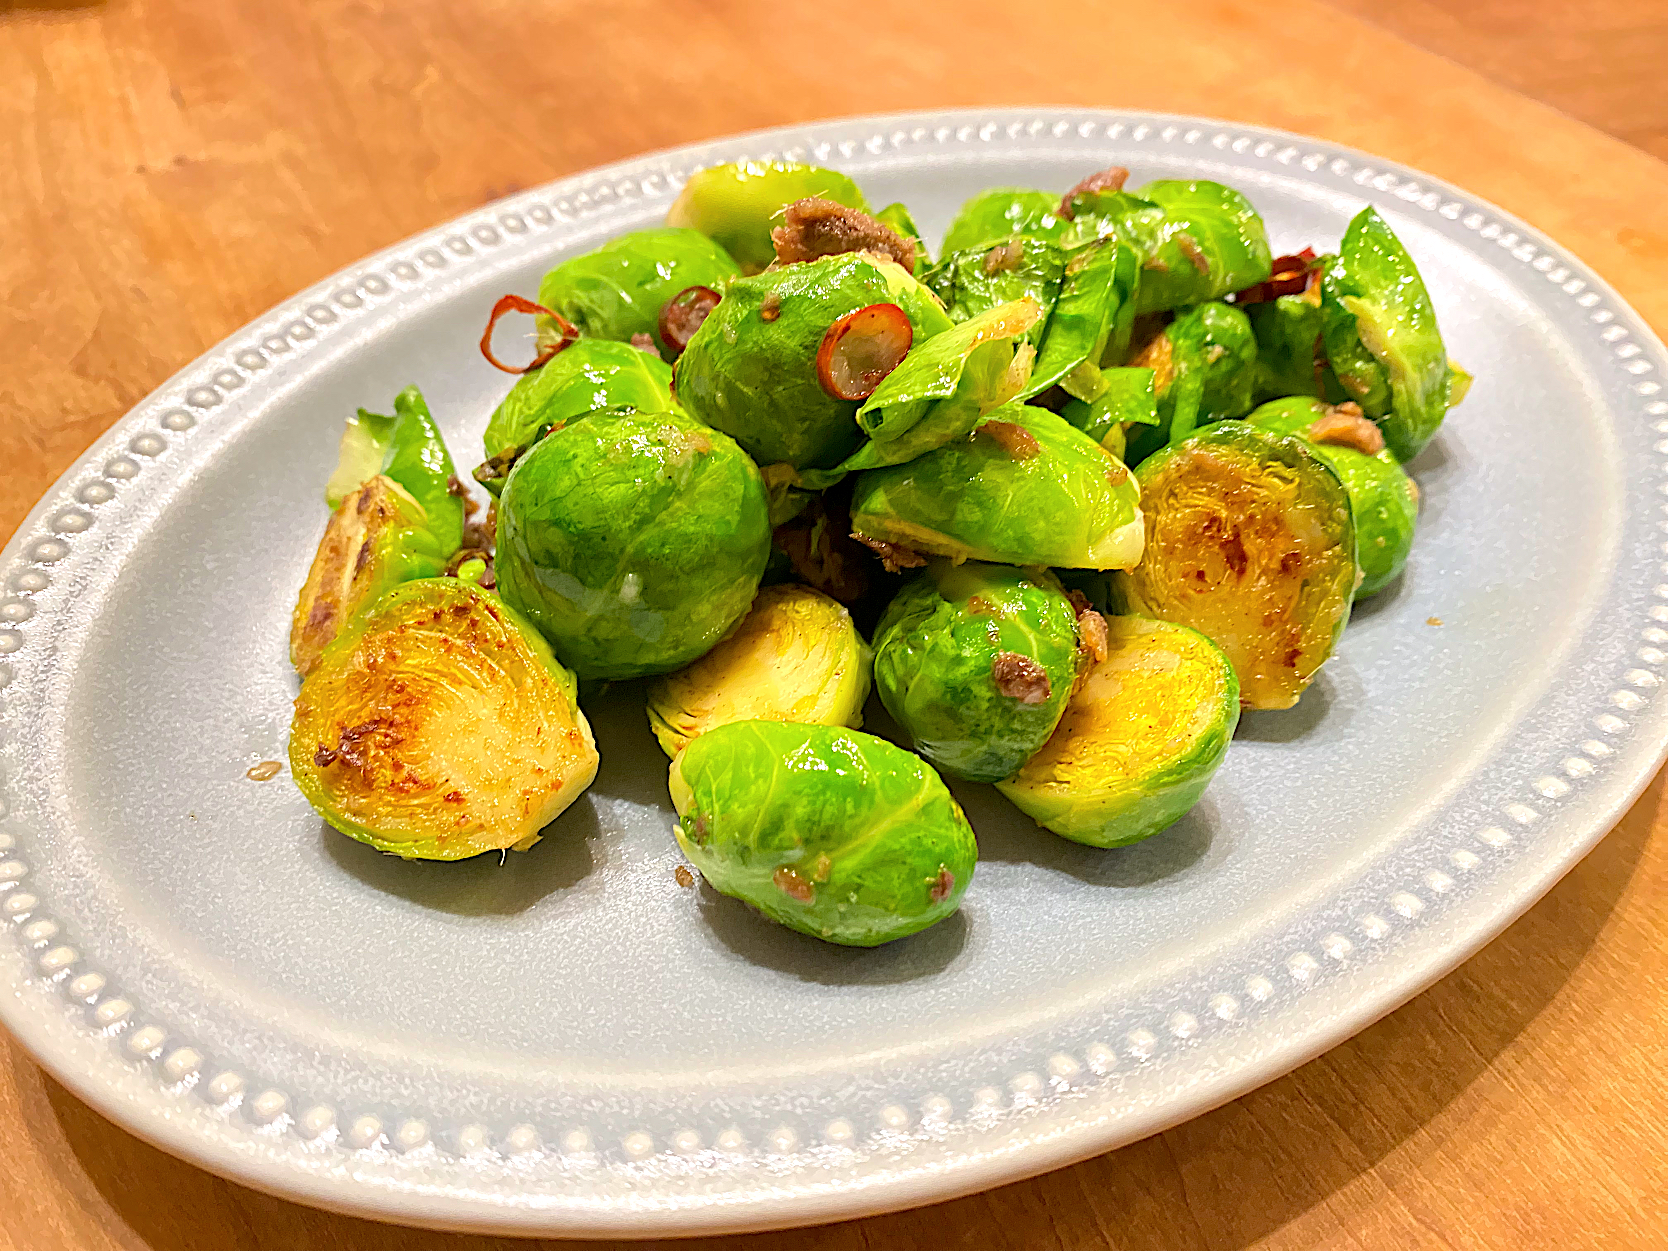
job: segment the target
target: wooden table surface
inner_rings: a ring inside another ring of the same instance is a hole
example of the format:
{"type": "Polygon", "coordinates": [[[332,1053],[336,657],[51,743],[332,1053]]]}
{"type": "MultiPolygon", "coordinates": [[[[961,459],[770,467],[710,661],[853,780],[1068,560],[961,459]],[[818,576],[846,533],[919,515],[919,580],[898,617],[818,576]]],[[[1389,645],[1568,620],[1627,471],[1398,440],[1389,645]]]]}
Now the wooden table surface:
{"type": "MultiPolygon", "coordinates": [[[[1173,0],[1143,4],[854,1],[815,8],[779,0],[219,0],[0,0],[0,534],[9,533],[72,457],[165,377],[272,304],[361,255],[511,191],[645,150],[767,125],[859,112],[979,104],[1057,103],[1173,110],[1294,128],[1419,166],[1505,206],[1583,256],[1662,331],[1668,328],[1668,168],[1646,151],[1668,156],[1668,17],[1660,0],[1338,0],[1173,0]],[[1613,132],[1613,138],[1508,88],[1528,90],[1613,132]]],[[[1409,1005],[1294,1074],[1179,1128],[1069,1169],[933,1208],[812,1230],[677,1245],[741,1251],[1305,1247],[1643,1247],[1668,1245],[1668,1031],[1668,818],[1659,777],[1612,834],[1546,898],[1479,955],[1409,1005]]],[[[316,1212],[210,1177],[106,1123],[0,1040],[0,1248],[347,1248],[467,1251],[529,1244],[408,1231],[316,1212]]]]}

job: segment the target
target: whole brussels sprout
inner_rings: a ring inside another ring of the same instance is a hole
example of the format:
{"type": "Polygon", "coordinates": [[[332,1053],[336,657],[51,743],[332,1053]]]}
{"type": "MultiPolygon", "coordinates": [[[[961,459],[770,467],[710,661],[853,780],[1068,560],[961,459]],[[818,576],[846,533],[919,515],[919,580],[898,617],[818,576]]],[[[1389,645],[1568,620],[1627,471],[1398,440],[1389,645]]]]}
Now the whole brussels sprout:
{"type": "Polygon", "coordinates": [[[409,494],[418,504],[446,557],[461,545],[464,517],[463,501],[455,494],[455,466],[420,390],[413,384],[396,395],[394,417],[383,416],[361,409],[348,420],[341,440],[338,464],[326,488],[326,503],[335,510],[350,493],[374,476],[381,473],[409,494]]]}
{"type": "Polygon", "coordinates": [[[562,423],[600,409],[629,408],[647,412],[668,411],[672,406],[671,367],[658,357],[625,343],[612,340],[580,338],[543,365],[520,377],[494,412],[482,437],[489,458],[527,448],[542,426],[562,423]]]}
{"type": "Polygon", "coordinates": [[[358,613],[399,583],[440,575],[452,554],[435,535],[423,510],[409,493],[387,476],[377,475],[349,494],[331,517],[291,616],[290,653],[292,664],[303,677],[312,671],[325,648],[358,613]]]}
{"type": "Polygon", "coordinates": [[[828,596],[806,586],[778,585],[763,587],[741,623],[711,650],[687,667],[653,682],[647,691],[647,711],[651,727],[667,756],[674,757],[699,735],[733,721],[766,720],[861,727],[863,706],[870,689],[871,651],[858,633],[846,608],[828,596]]]}
{"type": "Polygon", "coordinates": [[[290,770],[303,794],[326,821],[348,836],[403,858],[453,860],[501,849],[524,850],[593,781],[599,761],[588,723],[577,706],[575,682],[532,627],[489,592],[458,578],[432,578],[396,586],[346,627],[303,683],[295,707],[289,746],[290,770]]]}
{"type": "Polygon", "coordinates": [[[1219,648],[1203,635],[1184,626],[1134,617],[1116,617],[1107,621],[1106,656],[1089,671],[1048,742],[997,788],[1037,823],[1072,841],[1106,848],[1138,842],[1168,827],[1196,803],[1224,757],[1239,717],[1239,690],[1233,667],[1219,648]]]}
{"type": "Polygon", "coordinates": [[[1101,382],[1092,400],[1070,400],[1060,411],[1062,417],[1121,459],[1126,455],[1128,426],[1156,426],[1161,422],[1155,385],[1156,371],[1145,367],[1110,367],[1100,371],[1101,382]]]}
{"type": "Polygon", "coordinates": [[[935,336],[909,352],[856,411],[856,422],[871,438],[840,466],[847,472],[901,463],[969,434],[985,414],[1007,402],[1022,388],[1029,369],[1029,356],[1016,358],[1014,345],[1038,319],[1041,309],[1027,297],[990,309],[935,336]]]}
{"type": "Polygon", "coordinates": [[[730,256],[702,232],[686,228],[662,227],[634,231],[611,240],[592,251],[562,262],[545,275],[539,287],[538,303],[569,320],[584,337],[630,342],[634,335],[648,334],[665,361],[675,359],[677,349],[665,341],[659,321],[664,304],[690,287],[704,287],[720,292],[740,270],[730,256]]]}
{"type": "Polygon", "coordinates": [[[1133,364],[1154,369],[1159,423],[1129,430],[1126,453],[1130,464],[1137,464],[1161,446],[1183,439],[1196,428],[1216,421],[1244,417],[1251,409],[1257,362],[1257,343],[1245,312],[1226,304],[1214,302],[1196,306],[1176,318],[1137,356],[1133,364]]]}
{"type": "Polygon", "coordinates": [[[692,174],[669,210],[665,223],[670,227],[692,227],[725,249],[746,274],[758,274],[776,258],[771,236],[772,219],[789,204],[807,197],[821,197],[867,213],[868,202],[851,178],[836,171],[790,162],[748,162],[717,165],[692,174]]]}
{"type": "Polygon", "coordinates": [[[1095,238],[1115,238],[1133,249],[1141,260],[1140,280],[1133,305],[1136,314],[1176,309],[1213,300],[1270,278],[1272,258],[1262,220],[1245,196],[1232,188],[1206,180],[1158,180],[1133,193],[1104,190],[1070,196],[1073,223],[1060,240],[1066,247],[1095,238]]]}
{"type": "Polygon", "coordinates": [[[896,596],[883,615],[875,633],[875,684],[882,702],[922,755],[946,773],[973,781],[995,782],[1011,774],[1048,739],[1065,708],[1077,675],[1079,651],[1075,611],[1056,578],[1048,572],[971,561],[960,565],[935,560],[896,596]]]}
{"type": "Polygon", "coordinates": [[[992,412],[970,439],[953,442],[904,464],[862,472],[857,478],[852,505],[852,527],[860,538],[955,560],[975,559],[1025,566],[1131,568],[1141,557],[1143,534],[1139,488],[1122,462],[1064,420],[1047,411],[1014,403],[992,412]]]}
{"type": "Polygon", "coordinates": [[[698,419],[734,438],[761,466],[784,462],[797,469],[833,469],[856,449],[863,435],[855,419],[859,401],[836,398],[819,381],[817,358],[825,335],[839,318],[876,304],[896,304],[907,317],[917,346],[952,325],[933,294],[897,264],[860,253],[848,253],[790,265],[735,281],[689,342],[675,369],[676,398],[698,419]]]}
{"type": "Polygon", "coordinates": [[[627,413],[601,412],[550,433],[517,461],[502,492],[498,518],[496,576],[504,600],[534,622],[566,664],[585,679],[617,679],[669,672],[709,650],[747,610],[758,586],[770,548],[769,501],[760,473],[729,437],[679,413],[627,413]]]}
{"type": "Polygon", "coordinates": [[[941,255],[947,257],[953,253],[975,248],[986,248],[1018,234],[1046,241],[1058,239],[1071,224],[1058,214],[1061,197],[1043,191],[1009,188],[991,188],[977,194],[964,203],[942,240],[941,255]]]}
{"type": "Polygon", "coordinates": [[[1222,421],[1152,455],[1137,469],[1146,520],[1146,552],[1139,567],[1114,577],[1115,610],[1191,626],[1218,644],[1235,667],[1242,702],[1255,709],[1292,707],[1329,655],[1347,620],[1356,580],[1355,537],[1347,492],[1335,472],[1300,440],[1271,433],[1240,421],[1222,421]]]}
{"type": "Polygon", "coordinates": [[[913,754],[879,738],[843,728],[755,720],[726,724],[700,736],[673,759],[668,784],[679,818],[676,838],[683,852],[716,890],[751,904],[774,921],[832,943],[868,947],[909,936],[955,912],[975,869],[978,848],[964,814],[937,774],[913,754]]]}
{"type": "Polygon", "coordinates": [[[1416,488],[1364,417],[1349,415],[1312,397],[1292,397],[1272,401],[1254,410],[1247,419],[1250,424],[1279,433],[1304,438],[1314,453],[1334,470],[1348,492],[1356,536],[1356,553],[1361,577],[1354,594],[1357,600],[1381,591],[1402,569],[1411,550],[1418,513],[1416,488]],[[1365,427],[1369,437],[1364,443],[1361,432],[1350,430],[1355,423],[1365,427]]]}
{"type": "Polygon", "coordinates": [[[1449,405],[1450,376],[1447,356],[1429,295],[1415,264],[1387,223],[1369,205],[1350,222],[1334,262],[1325,272],[1321,286],[1325,345],[1328,361],[1349,398],[1379,423],[1391,452],[1403,463],[1419,453],[1439,427],[1449,405]]]}

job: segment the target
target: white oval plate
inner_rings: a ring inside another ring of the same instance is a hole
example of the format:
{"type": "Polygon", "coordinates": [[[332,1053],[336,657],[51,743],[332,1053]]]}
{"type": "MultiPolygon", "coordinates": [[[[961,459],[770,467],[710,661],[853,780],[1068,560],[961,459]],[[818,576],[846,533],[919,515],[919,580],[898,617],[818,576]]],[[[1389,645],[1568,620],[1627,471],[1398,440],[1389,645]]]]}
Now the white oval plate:
{"type": "Polygon", "coordinates": [[[45,496],[1,556],[0,1017],[50,1070],[106,1115],[165,1148],[234,1179],[314,1204],[412,1223],[575,1236],[687,1234],[819,1222],[941,1199],[1048,1169],[1154,1132],[1284,1073],[1406,1000],[1513,920],[1602,836],[1656,768],[1668,735],[1659,681],[1668,647],[1662,492],[1668,424],[1664,347],[1600,279],[1523,223],[1421,173],[1293,135],[1176,116],[1011,110],[859,119],[746,136],[626,162],[500,202],[343,271],[236,334],[130,412],[45,496]],[[324,522],[321,494],[344,415],[419,382],[464,465],[505,382],[475,350],[492,300],[611,235],[658,221],[683,178],[701,163],[777,154],[848,169],[877,204],[905,198],[934,238],[966,195],[993,184],[1063,187],[1114,161],[1135,176],[1208,176],[1246,189],[1266,217],[1276,252],[1332,243],[1361,204],[1377,203],[1424,268],[1453,354],[1478,376],[1472,395],[1417,464],[1423,522],[1406,576],[1358,611],[1333,659],[1294,712],[1250,714],[1201,807],[1166,834],[1133,848],[1096,852],[1042,833],[985,787],[961,787],[984,857],[959,917],[878,951],[839,950],[773,927],[731,900],[677,887],[662,759],[630,687],[591,707],[604,764],[595,786],[530,854],[446,866],[393,861],[323,828],[289,780],[247,781],[249,765],[283,757],[294,679],[285,660],[288,613],[324,522]]]}

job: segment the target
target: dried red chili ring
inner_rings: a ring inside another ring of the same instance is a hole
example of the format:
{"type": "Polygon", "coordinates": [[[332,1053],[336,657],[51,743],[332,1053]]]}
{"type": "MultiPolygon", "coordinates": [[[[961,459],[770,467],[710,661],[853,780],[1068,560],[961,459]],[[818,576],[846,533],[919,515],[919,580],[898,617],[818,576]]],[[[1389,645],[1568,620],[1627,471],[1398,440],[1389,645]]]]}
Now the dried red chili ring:
{"type": "Polygon", "coordinates": [[[563,316],[535,302],[513,294],[505,294],[495,304],[480,342],[480,350],[487,361],[495,367],[509,374],[523,374],[542,366],[579,337],[579,330],[563,316]],[[521,367],[507,365],[497,358],[492,349],[492,338],[499,319],[510,312],[545,315],[553,319],[561,335],[559,339],[541,346],[532,361],[521,367]]]}
{"type": "Polygon", "coordinates": [[[905,312],[897,304],[877,303],[851,312],[835,321],[824,334],[816,359],[817,378],[822,389],[832,397],[843,400],[862,400],[868,398],[885,378],[904,358],[913,343],[913,328],[905,312]]]}
{"type": "Polygon", "coordinates": [[[686,288],[664,303],[658,315],[658,326],[661,339],[675,355],[681,355],[696,332],[723,297],[710,287],[696,285],[686,288]]]}

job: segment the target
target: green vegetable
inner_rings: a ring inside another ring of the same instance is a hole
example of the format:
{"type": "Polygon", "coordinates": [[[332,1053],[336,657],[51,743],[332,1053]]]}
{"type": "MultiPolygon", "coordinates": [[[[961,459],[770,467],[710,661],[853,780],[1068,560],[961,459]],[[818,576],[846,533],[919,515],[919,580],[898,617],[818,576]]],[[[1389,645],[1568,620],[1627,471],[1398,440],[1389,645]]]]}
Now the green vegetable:
{"type": "Polygon", "coordinates": [[[727,281],[740,272],[730,256],[699,230],[670,227],[637,230],[613,239],[593,251],[565,261],[547,273],[539,286],[539,303],[573,323],[582,336],[626,342],[635,334],[649,334],[663,357],[669,361],[677,354],[662,338],[658,321],[664,303],[691,286],[703,286],[722,293],[727,281]]]}
{"type": "Polygon", "coordinates": [[[1402,570],[1411,549],[1418,513],[1416,492],[1413,484],[1387,448],[1373,455],[1348,445],[1315,441],[1310,430],[1315,422],[1335,411],[1321,400],[1305,397],[1291,397],[1264,404],[1249,415],[1248,422],[1261,428],[1306,439],[1312,452],[1334,470],[1348,493],[1356,534],[1356,553],[1362,579],[1354,592],[1357,599],[1372,595],[1388,584],[1402,570]]]}
{"type": "Polygon", "coordinates": [[[1026,298],[989,310],[936,335],[911,351],[856,411],[856,422],[871,437],[840,468],[851,471],[902,463],[969,434],[986,413],[1010,400],[1021,387],[1027,359],[1017,360],[1023,375],[1014,377],[1015,344],[1037,320],[1040,310],[1026,298]]]}
{"type": "Polygon", "coordinates": [[[579,338],[546,364],[520,377],[494,412],[483,437],[489,457],[530,445],[541,426],[562,423],[603,408],[630,408],[646,412],[667,411],[671,406],[671,368],[661,359],[629,344],[611,340],[579,338]]]}
{"type": "Polygon", "coordinates": [[[1075,612],[1056,578],[1044,570],[1023,570],[1003,565],[936,561],[893,598],[875,631],[875,685],[882,702],[922,755],[946,773],[974,781],[993,782],[1009,776],[1048,739],[1066,706],[1078,672],[1078,640],[1075,612]]]}
{"type": "Polygon", "coordinates": [[[341,443],[338,465],[326,487],[326,501],[334,510],[348,495],[376,474],[384,474],[411,496],[423,510],[427,525],[447,558],[461,545],[464,515],[462,499],[454,493],[455,466],[419,389],[413,384],[396,395],[394,417],[373,414],[364,409],[348,419],[341,443]]]}
{"type": "MultiPolygon", "coordinates": [[[[1131,250],[1111,241],[1086,245],[1070,253],[1064,267],[1061,290],[1050,314],[1034,371],[1023,395],[1029,398],[1059,384],[1078,399],[1092,399],[1099,386],[1098,369],[1116,330],[1120,330],[1125,349],[1133,313],[1132,299],[1137,279],[1136,257],[1131,250]]],[[[1112,353],[1121,358],[1123,350],[1113,344],[1112,353]]]]}
{"type": "Polygon", "coordinates": [[[789,265],[734,282],[691,340],[675,368],[676,398],[698,419],[732,436],[761,466],[784,462],[798,469],[833,469],[856,449],[863,435],[855,419],[859,401],[836,399],[819,384],[816,360],[823,337],[835,320],[877,302],[897,304],[909,318],[917,346],[951,326],[933,294],[897,264],[852,252],[789,265]]]}
{"type": "Polygon", "coordinates": [[[900,202],[894,202],[877,211],[874,218],[901,236],[913,240],[916,245],[915,273],[921,276],[931,265],[928,249],[908,208],[900,202]]]}
{"type": "Polygon", "coordinates": [[[879,738],[842,728],[754,720],[722,725],[691,742],[670,765],[669,788],[679,816],[676,839],[687,857],[716,890],[748,902],[778,923],[830,942],[854,946],[873,946],[918,932],[954,913],[978,861],[974,835],[960,808],[937,775],[916,756],[879,738]]]}
{"type": "Polygon", "coordinates": [[[1233,668],[1219,648],[1203,635],[1186,627],[1131,616],[1108,620],[1108,657],[1096,663],[1072,698],[1051,739],[998,789],[1041,825],[1070,840],[1102,847],[1129,845],[1162,831],[1189,810],[1198,800],[1225,755],[1239,716],[1239,689],[1233,668]]]}
{"type": "Polygon", "coordinates": [[[526,848],[594,779],[599,760],[588,724],[577,706],[575,682],[532,627],[489,592],[458,578],[432,578],[398,585],[348,625],[305,680],[295,705],[289,747],[290,770],[303,794],[326,821],[348,836],[404,858],[455,860],[494,850],[526,848]]]}
{"type": "Polygon", "coordinates": [[[1170,323],[1135,360],[1136,365],[1154,368],[1159,424],[1129,431],[1127,450],[1129,462],[1135,465],[1160,447],[1187,437],[1194,429],[1219,420],[1243,417],[1252,408],[1252,389],[1256,378],[1257,344],[1246,314],[1233,306],[1212,302],[1187,310],[1170,323]]]}
{"type": "Polygon", "coordinates": [[[959,323],[1013,300],[1029,298],[1037,304],[1042,315],[1027,333],[1026,340],[1038,347],[1046,330],[1048,317],[1059,295],[1066,257],[1057,246],[1039,238],[1020,235],[984,246],[947,253],[937,265],[923,274],[923,281],[943,302],[952,321],[959,323]]]}
{"type": "Polygon", "coordinates": [[[1437,431],[1449,405],[1449,365],[1433,307],[1417,268],[1396,235],[1372,207],[1365,208],[1351,221],[1334,262],[1324,273],[1321,287],[1325,347],[1331,367],[1350,398],[1379,423],[1390,451],[1403,463],[1417,454],[1437,431]]]}
{"type": "Polygon", "coordinates": [[[857,477],[852,506],[852,529],[868,538],[955,560],[976,559],[1018,565],[1128,569],[1140,559],[1143,533],[1138,488],[1123,464],[1098,444],[1052,413],[1012,402],[986,417],[1018,429],[999,432],[1007,444],[982,425],[971,439],[954,442],[901,465],[866,471],[857,477]]]}
{"type": "Polygon", "coordinates": [[[1112,587],[1116,611],[1189,625],[1218,644],[1235,667],[1243,703],[1259,710],[1292,706],[1331,652],[1348,618],[1356,578],[1355,535],[1347,492],[1335,473],[1299,439],[1277,435],[1240,421],[1221,421],[1155,453],[1137,469],[1146,521],[1146,551],[1138,568],[1116,576],[1112,587]]]}
{"type": "Polygon", "coordinates": [[[858,633],[846,608],[826,595],[805,586],[781,585],[764,587],[739,625],[709,652],[684,669],[655,680],[647,690],[647,708],[650,725],[667,756],[673,757],[701,734],[734,721],[765,720],[859,728],[871,681],[871,651],[858,633]]]}
{"type": "Polygon", "coordinates": [[[1057,240],[1071,224],[1058,216],[1059,196],[1040,191],[1011,188],[992,188],[979,193],[964,203],[942,241],[941,256],[976,248],[985,249],[1012,236],[1024,235],[1046,240],[1057,240]]]}
{"type": "Polygon", "coordinates": [[[1323,391],[1322,372],[1325,358],[1321,342],[1324,316],[1318,301],[1319,285],[1303,295],[1281,295],[1272,300],[1247,305],[1245,309],[1258,345],[1254,397],[1258,403],[1287,396],[1319,396],[1323,391]]]}
{"type": "Polygon", "coordinates": [[[498,520],[496,574],[503,598],[540,628],[564,662],[585,679],[625,678],[672,671],[707,651],[749,609],[771,546],[767,492],[759,472],[731,439],[679,413],[600,412],[549,434],[516,462],[502,493],[498,520]]]}
{"type": "Polygon", "coordinates": [[[394,586],[415,579],[440,575],[452,554],[435,535],[420,504],[391,478],[378,474],[349,494],[331,517],[291,616],[290,653],[292,664],[304,678],[315,667],[322,652],[358,613],[394,586]]]}
{"type": "Polygon", "coordinates": [[[771,237],[772,221],[787,205],[806,197],[823,197],[867,213],[868,203],[852,179],[835,171],[789,162],[745,162],[715,166],[693,173],[670,208],[666,221],[668,226],[693,228],[710,238],[731,255],[744,273],[755,275],[776,259],[771,237]]]}
{"type": "Polygon", "coordinates": [[[1121,459],[1126,451],[1126,425],[1155,426],[1161,422],[1155,385],[1155,370],[1142,367],[1112,367],[1100,371],[1100,384],[1092,401],[1072,399],[1061,411],[1061,416],[1121,459]]]}

